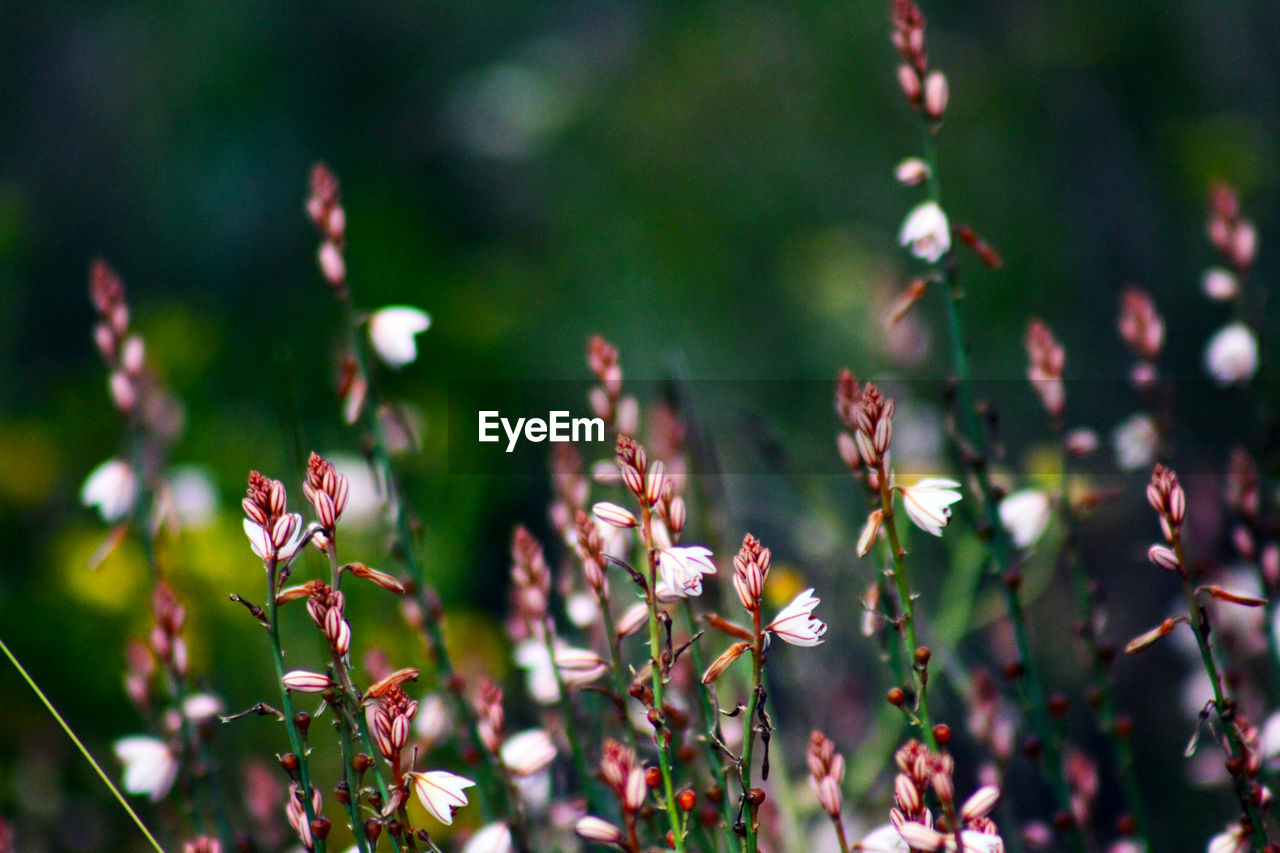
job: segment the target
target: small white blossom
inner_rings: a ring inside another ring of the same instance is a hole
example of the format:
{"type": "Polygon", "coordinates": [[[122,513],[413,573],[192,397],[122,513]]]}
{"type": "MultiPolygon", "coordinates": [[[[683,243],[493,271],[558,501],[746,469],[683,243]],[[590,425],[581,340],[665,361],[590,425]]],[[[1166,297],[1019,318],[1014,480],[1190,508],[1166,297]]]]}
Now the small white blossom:
{"type": "Polygon", "coordinates": [[[918,205],[909,213],[902,226],[899,237],[900,244],[909,247],[913,255],[930,263],[935,263],[950,250],[951,242],[949,223],[946,214],[937,203],[930,201],[918,205]]]}
{"type": "Polygon", "coordinates": [[[119,458],[111,458],[100,464],[88,476],[82,485],[80,500],[85,506],[96,507],[105,522],[111,524],[121,521],[132,511],[137,495],[137,483],[132,467],[119,458]]]}
{"type": "Polygon", "coordinates": [[[370,340],[379,357],[392,368],[398,369],[414,361],[417,356],[415,335],[428,329],[431,321],[429,315],[416,308],[405,306],[390,306],[374,312],[369,318],[368,325],[370,340]]]}
{"type": "Polygon", "coordinates": [[[243,521],[243,528],[255,554],[264,561],[273,557],[281,563],[288,562],[300,548],[305,530],[301,515],[295,513],[280,517],[270,532],[246,517],[243,521]]]}
{"type": "Polygon", "coordinates": [[[711,559],[712,552],[707,548],[699,546],[671,547],[658,550],[658,586],[657,593],[660,598],[680,598],[702,595],[702,574],[715,574],[716,568],[711,559]]]}
{"type": "Polygon", "coordinates": [[[516,776],[530,776],[547,767],[554,759],[556,755],[555,747],[546,731],[541,729],[531,729],[508,738],[500,747],[500,755],[503,765],[516,776]]]}
{"type": "Polygon", "coordinates": [[[186,698],[183,704],[183,715],[193,722],[200,723],[211,720],[223,711],[223,703],[218,697],[207,693],[196,693],[186,698]]]}
{"type": "Polygon", "coordinates": [[[216,518],[219,503],[217,489],[210,472],[206,468],[195,466],[182,466],[173,469],[168,484],[168,495],[174,515],[181,527],[195,529],[206,527],[216,518]]]}
{"type": "Polygon", "coordinates": [[[1038,489],[1023,489],[1009,495],[1002,500],[999,506],[999,512],[1002,525],[1009,533],[1014,545],[1019,548],[1025,548],[1035,543],[1043,533],[1050,519],[1051,511],[1051,503],[1048,494],[1038,489]]]}
{"type": "Polygon", "coordinates": [[[958,481],[942,478],[926,478],[909,487],[897,487],[903,496],[903,503],[908,515],[917,526],[935,536],[941,537],[943,527],[947,525],[951,512],[950,505],[960,500],[962,496],[958,489],[962,486],[958,481]]]}
{"type": "Polygon", "coordinates": [[[864,838],[856,847],[864,853],[910,853],[910,849],[899,833],[896,827],[891,824],[887,824],[877,828],[864,838]]]}
{"type": "Polygon", "coordinates": [[[1225,385],[1249,381],[1258,368],[1259,356],[1257,339],[1251,329],[1243,323],[1236,322],[1223,327],[1209,340],[1204,357],[1206,369],[1218,384],[1225,385]]]}
{"type": "MultiPolygon", "coordinates": [[[[514,655],[517,664],[526,671],[526,684],[530,694],[539,704],[553,704],[559,700],[559,691],[556,671],[544,640],[530,637],[517,645],[514,655]]],[[[559,669],[559,678],[569,687],[585,684],[598,679],[607,669],[602,659],[594,653],[587,650],[568,647],[556,642],[555,664],[559,669]]]]}
{"type": "Polygon", "coordinates": [[[450,731],[451,719],[449,711],[445,702],[439,695],[433,693],[424,695],[419,701],[417,713],[414,717],[414,731],[416,735],[429,743],[433,743],[441,739],[450,731]]]}
{"type": "Polygon", "coordinates": [[[811,614],[821,600],[813,596],[813,589],[809,588],[797,595],[775,618],[765,629],[775,633],[786,642],[801,646],[816,646],[822,642],[828,626],[811,614]]]}
{"type": "Polygon", "coordinates": [[[506,823],[499,822],[487,825],[474,833],[463,848],[462,853],[509,853],[513,848],[513,839],[509,828],[506,823]]]}
{"type": "Polygon", "coordinates": [[[152,802],[158,802],[169,792],[176,778],[179,767],[178,759],[163,741],[147,736],[133,736],[121,739],[114,744],[114,750],[117,757],[124,765],[123,785],[127,792],[137,795],[147,794],[152,802]]]}
{"type": "Polygon", "coordinates": [[[412,771],[407,774],[409,776],[418,799],[426,810],[441,823],[448,825],[452,824],[453,811],[466,805],[469,801],[463,791],[467,788],[476,785],[473,781],[461,776],[445,771],[436,771],[422,772],[412,771]]]}
{"type": "Polygon", "coordinates": [[[1124,471],[1134,471],[1148,469],[1155,461],[1156,446],[1159,437],[1153,420],[1146,414],[1138,413],[1127,419],[1115,428],[1112,434],[1112,441],[1118,467],[1124,471]]]}

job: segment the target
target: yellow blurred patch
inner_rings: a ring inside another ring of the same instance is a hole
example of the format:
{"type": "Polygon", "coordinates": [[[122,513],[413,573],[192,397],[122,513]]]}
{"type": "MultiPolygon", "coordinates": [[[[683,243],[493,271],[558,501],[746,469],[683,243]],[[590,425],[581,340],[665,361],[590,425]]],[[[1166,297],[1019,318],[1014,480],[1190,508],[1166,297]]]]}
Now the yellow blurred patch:
{"type": "Polygon", "coordinates": [[[785,607],[799,593],[809,588],[799,571],[788,565],[782,565],[774,564],[771,569],[765,587],[765,597],[769,604],[776,608],[785,607]]]}
{"type": "Polygon", "coordinates": [[[56,446],[42,431],[38,424],[14,422],[0,422],[0,469],[5,470],[5,476],[0,478],[0,501],[16,506],[24,507],[41,503],[51,490],[61,467],[61,456],[56,446]]]}
{"type": "Polygon", "coordinates": [[[1049,491],[1055,491],[1060,484],[1062,472],[1062,456],[1059,448],[1051,444],[1042,444],[1032,447],[1024,456],[1024,474],[1029,480],[1028,484],[1049,491]]]}
{"type": "Polygon", "coordinates": [[[85,529],[81,528],[68,531],[55,543],[54,548],[59,584],[69,596],[79,602],[97,609],[119,612],[148,607],[150,588],[149,572],[140,546],[132,535],[127,535],[96,570],[89,571],[90,560],[111,532],[107,528],[85,529]]]}

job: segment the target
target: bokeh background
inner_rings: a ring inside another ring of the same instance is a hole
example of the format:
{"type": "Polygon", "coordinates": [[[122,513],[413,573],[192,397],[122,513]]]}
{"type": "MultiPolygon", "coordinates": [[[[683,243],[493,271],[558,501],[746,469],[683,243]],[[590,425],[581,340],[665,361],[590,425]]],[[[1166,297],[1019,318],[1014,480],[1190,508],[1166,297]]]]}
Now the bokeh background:
{"type": "MultiPolygon", "coordinates": [[[[123,433],[91,342],[85,268],[100,255],[122,272],[151,363],[185,408],[185,428],[172,457],[211,475],[220,509],[166,552],[190,613],[194,666],[237,709],[271,691],[264,640],[225,595],[257,593],[258,571],[239,531],[238,500],[251,467],[296,483],[303,449],[355,451],[331,391],[338,311],[315,269],[315,238],[302,209],[309,166],[322,158],[342,176],[349,224],[347,263],[359,305],[414,304],[433,314],[416,365],[386,377],[388,391],[419,413],[425,448],[406,462],[427,559],[468,648],[501,672],[506,540],[518,520],[544,533],[548,485],[533,472],[451,475],[447,407],[476,380],[528,381],[535,412],[537,380],[585,378],[585,338],[597,331],[618,344],[628,376],[683,380],[734,476],[721,481],[729,543],[751,528],[830,596],[832,633],[822,664],[846,685],[791,734],[803,738],[810,724],[832,725],[852,751],[883,676],[856,631],[857,597],[871,575],[850,553],[860,525],[860,496],[839,473],[828,389],[839,368],[904,379],[922,423],[937,423],[938,387],[948,368],[938,302],[928,298],[895,336],[884,332],[883,311],[912,269],[894,238],[917,193],[893,182],[893,165],[920,150],[920,126],[897,90],[885,2],[757,2],[161,3],[0,3],[0,522],[0,632],[99,756],[142,724],[121,689],[124,639],[147,630],[149,580],[128,546],[92,575],[85,566],[107,529],[77,498],[85,474],[120,449],[123,433]],[[729,380],[726,399],[699,388],[708,379],[729,380]]],[[[1214,178],[1234,182],[1261,231],[1260,281],[1274,274],[1280,123],[1280,8],[1267,1],[929,3],[931,61],[950,76],[952,100],[940,142],[946,208],[1000,248],[1004,273],[964,267],[976,371],[999,402],[1013,440],[1007,468],[1036,475],[1044,424],[1024,383],[1021,333],[1029,316],[1043,316],[1067,347],[1071,422],[1108,432],[1138,406],[1123,379],[1130,360],[1114,331],[1118,288],[1135,281],[1152,291],[1169,324],[1165,371],[1182,387],[1177,461],[1205,473],[1218,469],[1232,441],[1268,442],[1255,413],[1273,387],[1231,395],[1202,382],[1203,341],[1227,317],[1198,293],[1199,274],[1213,258],[1203,238],[1204,192],[1214,178]]],[[[132,850],[132,832],[11,670],[0,671],[0,813],[19,824],[25,850],[132,850]]],[[[1120,664],[1121,698],[1141,721],[1135,737],[1161,849],[1196,849],[1233,814],[1227,792],[1189,786],[1180,753],[1192,726],[1177,697],[1187,664],[1157,648],[1142,665],[1120,664]]],[[[1112,597],[1111,635],[1122,642],[1165,612],[1174,589],[1140,560],[1153,526],[1136,479],[1120,480],[1128,499],[1089,523],[1085,546],[1112,597]]],[[[1058,586],[1049,580],[1034,609],[1049,676],[1075,698],[1083,689],[1058,586]]],[[[264,724],[248,724],[220,741],[232,764],[251,754],[267,761],[283,741],[264,724]]],[[[924,609],[946,607],[946,578],[924,579],[924,609]]],[[[815,689],[799,678],[784,710],[815,689]]],[[[1074,729],[1090,744],[1088,716],[1080,714],[1074,729]]],[[[884,799],[868,779],[872,817],[884,799]]],[[[370,641],[404,643],[390,628],[370,641]]]]}

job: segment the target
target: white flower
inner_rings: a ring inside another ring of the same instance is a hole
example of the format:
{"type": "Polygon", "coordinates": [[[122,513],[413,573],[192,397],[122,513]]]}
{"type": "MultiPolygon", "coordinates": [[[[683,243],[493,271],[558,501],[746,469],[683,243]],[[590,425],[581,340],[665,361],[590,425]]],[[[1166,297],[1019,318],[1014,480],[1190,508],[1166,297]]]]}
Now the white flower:
{"type": "Polygon", "coordinates": [[[1159,436],[1153,421],[1147,414],[1138,413],[1130,417],[1115,428],[1112,434],[1112,441],[1118,467],[1125,471],[1136,471],[1150,468],[1154,461],[1159,436]]]}
{"type": "Polygon", "coordinates": [[[414,731],[417,736],[431,743],[438,741],[451,730],[451,717],[445,702],[439,695],[433,693],[424,695],[419,701],[417,713],[414,718],[414,731]]]}
{"type": "Polygon", "coordinates": [[[953,480],[942,478],[926,478],[909,487],[897,487],[902,494],[904,507],[912,521],[919,527],[935,536],[942,536],[942,528],[947,524],[951,512],[950,505],[960,500],[962,496],[958,490],[962,484],[953,480]]]}
{"type": "Polygon", "coordinates": [[[374,312],[370,317],[368,323],[370,340],[379,357],[392,368],[400,368],[414,361],[417,355],[415,335],[428,329],[431,321],[429,315],[416,308],[405,306],[390,306],[374,312]]]}
{"type": "Polygon", "coordinates": [[[97,508],[105,522],[111,524],[122,520],[132,511],[137,495],[137,483],[132,467],[119,458],[111,458],[100,464],[88,475],[82,487],[80,498],[83,505],[97,508]]]}
{"type": "Polygon", "coordinates": [[[556,749],[547,732],[541,729],[531,729],[506,739],[500,750],[500,755],[503,765],[514,774],[518,776],[529,776],[547,767],[556,757],[556,749]]]}
{"type": "Polygon", "coordinates": [[[137,795],[147,794],[153,803],[161,800],[171,788],[176,778],[179,767],[178,759],[164,742],[150,736],[133,736],[121,739],[114,744],[114,750],[117,757],[124,765],[123,785],[127,792],[137,795]]]}
{"type": "MultiPolygon", "coordinates": [[[[1004,853],[1004,846],[1001,837],[997,835],[983,833],[972,830],[964,830],[961,834],[964,850],[968,853],[1004,853]]],[[[954,835],[948,835],[946,847],[949,852],[957,850],[954,835]]]]}
{"type": "Polygon", "coordinates": [[[273,557],[280,563],[288,562],[293,556],[301,545],[304,532],[301,514],[294,513],[280,517],[273,526],[271,532],[246,517],[243,521],[243,528],[255,554],[264,561],[273,557]]]}
{"type": "Polygon", "coordinates": [[[864,853],[909,853],[910,849],[899,833],[896,827],[891,824],[887,824],[877,828],[863,839],[856,847],[864,853]]]}
{"type": "Polygon", "coordinates": [[[1219,385],[1228,385],[1239,382],[1247,382],[1257,370],[1259,358],[1257,339],[1246,324],[1236,322],[1223,327],[1209,340],[1204,357],[1206,369],[1219,385]]]}
{"type": "Polygon", "coordinates": [[[207,693],[197,693],[187,697],[183,703],[183,713],[190,720],[197,723],[208,722],[223,711],[223,703],[218,697],[207,693]]]}
{"type": "Polygon", "coordinates": [[[702,595],[702,574],[715,574],[716,568],[710,558],[712,553],[709,549],[699,546],[672,547],[659,550],[658,559],[658,587],[656,591],[660,598],[679,598],[702,595]]]}
{"type": "MultiPolygon", "coordinates": [[[[540,704],[552,704],[560,700],[556,671],[553,667],[552,659],[543,640],[532,637],[517,644],[514,655],[517,664],[526,670],[526,682],[530,695],[540,704]]],[[[560,679],[569,687],[588,683],[600,677],[608,669],[601,658],[588,650],[568,647],[556,642],[555,664],[559,669],[560,679]]]]}
{"type": "Polygon", "coordinates": [[[1280,756],[1280,712],[1270,715],[1263,724],[1259,738],[1258,750],[1268,768],[1275,769],[1277,765],[1277,760],[1280,756]]]}
{"type": "Polygon", "coordinates": [[[582,591],[569,596],[566,602],[566,612],[570,620],[576,627],[584,629],[589,627],[597,622],[601,616],[600,606],[595,595],[588,592],[582,591]]]}
{"type": "Polygon", "coordinates": [[[513,841],[509,827],[505,823],[499,822],[487,825],[474,833],[463,848],[462,853],[509,853],[513,848],[513,841]]]}
{"type": "Polygon", "coordinates": [[[814,597],[812,587],[797,595],[775,618],[766,629],[773,632],[785,641],[799,646],[815,646],[821,643],[827,628],[826,624],[812,615],[820,599],[814,597]]]}
{"type": "Polygon", "coordinates": [[[352,454],[335,453],[323,455],[334,466],[336,473],[347,478],[347,500],[342,512],[342,523],[349,529],[367,530],[375,526],[382,517],[383,497],[377,480],[365,459],[352,454]]]}
{"type": "Polygon", "coordinates": [[[446,771],[436,771],[422,772],[412,771],[407,774],[410,778],[415,792],[424,808],[441,823],[448,825],[452,823],[453,811],[466,805],[469,801],[463,791],[467,788],[476,785],[473,781],[446,771]]]}
{"type": "Polygon", "coordinates": [[[1241,832],[1239,826],[1235,825],[1226,831],[1211,838],[1208,843],[1206,849],[1207,853],[1247,853],[1251,848],[1248,836],[1241,832]]]}
{"type": "Polygon", "coordinates": [[[902,226],[899,237],[900,245],[909,246],[913,255],[930,263],[935,263],[950,250],[951,244],[949,224],[946,214],[936,202],[929,201],[918,205],[909,213],[902,226]]]}
{"type": "Polygon", "coordinates": [[[208,526],[215,518],[218,508],[218,492],[211,473],[206,468],[195,466],[181,466],[173,469],[169,481],[169,496],[174,514],[179,524],[185,528],[202,528],[208,526]]]}
{"type": "Polygon", "coordinates": [[[1023,489],[1009,495],[1002,500],[999,506],[999,512],[1002,525],[1010,534],[1013,544],[1019,548],[1025,548],[1035,543],[1043,533],[1049,521],[1051,512],[1051,504],[1048,494],[1038,489],[1023,489]]]}

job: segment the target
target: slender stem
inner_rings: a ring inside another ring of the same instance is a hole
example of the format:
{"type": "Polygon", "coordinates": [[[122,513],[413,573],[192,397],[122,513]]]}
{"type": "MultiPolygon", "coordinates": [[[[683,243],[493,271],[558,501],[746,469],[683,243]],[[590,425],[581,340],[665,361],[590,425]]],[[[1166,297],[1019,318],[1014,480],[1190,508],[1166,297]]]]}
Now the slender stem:
{"type": "MultiPolygon", "coordinates": [[[[700,689],[695,691],[699,699],[698,705],[699,719],[704,734],[704,745],[709,767],[715,784],[720,787],[722,794],[720,804],[725,823],[725,833],[731,833],[735,819],[728,795],[728,780],[727,771],[717,743],[722,743],[723,739],[719,735],[718,714],[712,703],[710,689],[700,689]]],[[[706,671],[699,645],[695,641],[690,649],[695,673],[701,673],[706,671]]],[[[697,633],[696,629],[697,625],[691,602],[685,598],[684,610],[691,636],[697,633]]],[[[734,838],[730,835],[731,844],[734,838]]]]}
{"type": "MultiPolygon", "coordinates": [[[[1066,559],[1074,595],[1077,614],[1089,659],[1091,679],[1098,698],[1099,725],[1109,742],[1118,766],[1118,774],[1134,826],[1134,836],[1143,849],[1148,849],[1148,825],[1140,787],[1136,777],[1131,740],[1117,730],[1118,713],[1108,665],[1102,654],[1095,626],[1094,599],[1080,547],[1078,524],[1068,493],[1068,457],[1064,450],[1061,458],[1062,479],[1058,501],[1061,518],[1066,531],[1066,559]]],[[[1059,440],[1064,439],[1059,428],[1059,440]]]]}
{"type": "MultiPolygon", "coordinates": [[[[626,701],[629,694],[621,652],[620,642],[610,610],[608,596],[601,590],[596,592],[598,605],[601,611],[605,630],[611,655],[612,669],[615,681],[614,689],[616,693],[615,703],[618,713],[620,726],[625,730],[629,746],[633,752],[637,750],[637,741],[634,728],[630,723],[626,708],[626,701]]],[[[697,658],[695,655],[695,667],[697,658]]]]}
{"type": "Polygon", "coordinates": [[[756,729],[756,717],[760,698],[763,692],[762,675],[764,660],[764,635],[761,629],[760,611],[758,605],[752,612],[755,639],[751,649],[753,665],[752,687],[743,724],[744,745],[739,768],[739,773],[742,789],[742,808],[745,813],[745,833],[742,840],[742,853],[756,853],[758,828],[757,809],[747,801],[751,787],[751,775],[756,729]]]}
{"type": "MultiPolygon", "coordinates": [[[[290,691],[284,685],[284,656],[279,634],[276,584],[277,564],[275,557],[271,557],[266,560],[267,591],[266,600],[268,627],[273,653],[273,661],[280,690],[284,721],[292,750],[299,762],[298,775],[303,804],[308,824],[315,819],[316,815],[312,800],[312,793],[306,748],[294,720],[295,713],[290,691]]],[[[325,853],[325,839],[313,838],[316,853],[325,853]]]]}
{"type": "Polygon", "coordinates": [[[560,708],[563,721],[562,725],[570,748],[571,757],[579,785],[589,804],[589,809],[593,811],[601,806],[594,794],[594,787],[583,750],[578,736],[573,703],[569,692],[569,688],[555,659],[555,646],[553,632],[544,626],[542,632],[545,646],[550,659],[556,683],[560,708]]]}
{"type": "MultiPolygon", "coordinates": [[[[362,412],[363,431],[367,441],[367,457],[382,483],[394,532],[396,553],[417,587],[416,591],[423,610],[425,639],[439,679],[445,686],[452,699],[455,718],[462,721],[474,752],[483,762],[480,783],[486,815],[510,813],[518,815],[519,809],[511,806],[509,793],[503,785],[495,757],[483,742],[474,710],[461,692],[463,682],[454,669],[446,645],[442,627],[443,611],[437,594],[428,582],[417,553],[409,511],[400,489],[388,452],[384,427],[378,412],[378,395],[361,330],[347,286],[338,293],[351,354],[356,363],[356,371],[368,384],[362,412]]],[[[528,851],[527,831],[521,820],[513,824],[512,829],[518,851],[528,851]]]]}
{"type": "Polygon", "coordinates": [[[651,679],[655,710],[658,716],[658,723],[655,727],[654,736],[658,752],[667,813],[675,850],[679,853],[685,852],[685,840],[675,796],[670,751],[670,734],[663,715],[663,699],[666,675],[665,654],[662,649],[656,589],[658,577],[657,554],[653,536],[651,506],[642,498],[642,528],[647,560],[647,587],[645,591],[649,612],[649,644],[651,664],[651,679]]]}
{"type": "MultiPolygon", "coordinates": [[[[1242,760],[1248,754],[1235,721],[1234,703],[1229,703],[1224,694],[1220,675],[1209,644],[1210,628],[1205,610],[1197,603],[1192,583],[1186,571],[1181,533],[1178,528],[1173,528],[1172,544],[1177,558],[1179,575],[1202,662],[1211,682],[1214,696],[1213,704],[1226,741],[1229,758],[1242,760]]],[[[1238,772],[1231,772],[1232,781],[1243,812],[1250,826],[1252,851],[1262,851],[1270,843],[1263,818],[1254,801],[1245,772],[1242,767],[1238,772]]]]}
{"type": "MultiPolygon", "coordinates": [[[[882,457],[878,467],[878,478],[882,515],[882,526],[886,531],[893,558],[893,572],[901,608],[900,622],[907,660],[914,661],[918,643],[914,609],[914,598],[911,591],[904,549],[901,544],[896,523],[893,491],[889,483],[889,473],[886,462],[882,457]]],[[[938,752],[938,746],[927,704],[927,671],[922,664],[913,666],[916,685],[915,723],[920,727],[922,736],[931,751],[938,752]]]]}
{"type": "Polygon", "coordinates": [[[66,734],[143,834],[154,849],[160,853],[164,853],[163,848],[129,804],[125,798],[47,697],[4,642],[0,638],[0,649],[51,715],[66,734]]]}
{"type": "MultiPolygon", "coordinates": [[[[944,301],[955,375],[957,400],[966,448],[962,453],[975,478],[982,501],[983,524],[990,537],[989,548],[994,573],[998,576],[1023,671],[1018,683],[1023,706],[1044,747],[1043,767],[1059,810],[1068,815],[1072,814],[1070,793],[1063,773],[1060,738],[1049,720],[1038,669],[1034,662],[1026,619],[1016,585],[1004,583],[1004,576],[1012,565],[1007,533],[1001,523],[988,472],[989,440],[979,421],[972,386],[972,376],[968,356],[968,341],[960,315],[959,302],[963,297],[958,280],[958,268],[953,251],[948,251],[942,260],[948,292],[944,301]]],[[[931,200],[941,205],[941,197],[935,127],[926,126],[924,145],[925,159],[929,167],[928,189],[931,200]]],[[[1083,829],[1073,820],[1071,834],[1073,848],[1081,852],[1088,848],[1083,829]]]]}
{"type": "MultiPolygon", "coordinates": [[[[342,690],[342,704],[337,710],[339,717],[339,736],[344,766],[344,777],[347,781],[350,798],[346,806],[361,853],[365,853],[367,840],[360,828],[358,805],[359,782],[355,777],[353,732],[361,738],[361,745],[369,756],[375,755],[369,736],[360,693],[353,682],[348,658],[331,650],[333,666],[342,690]]],[[[341,563],[337,554],[337,530],[325,532],[329,540],[326,550],[331,572],[331,587],[339,592],[342,576],[341,563]]],[[[389,791],[378,764],[374,762],[374,776],[384,803],[389,800],[389,791]]],[[[401,841],[391,835],[392,846],[398,852],[401,848],[401,841]]]]}

